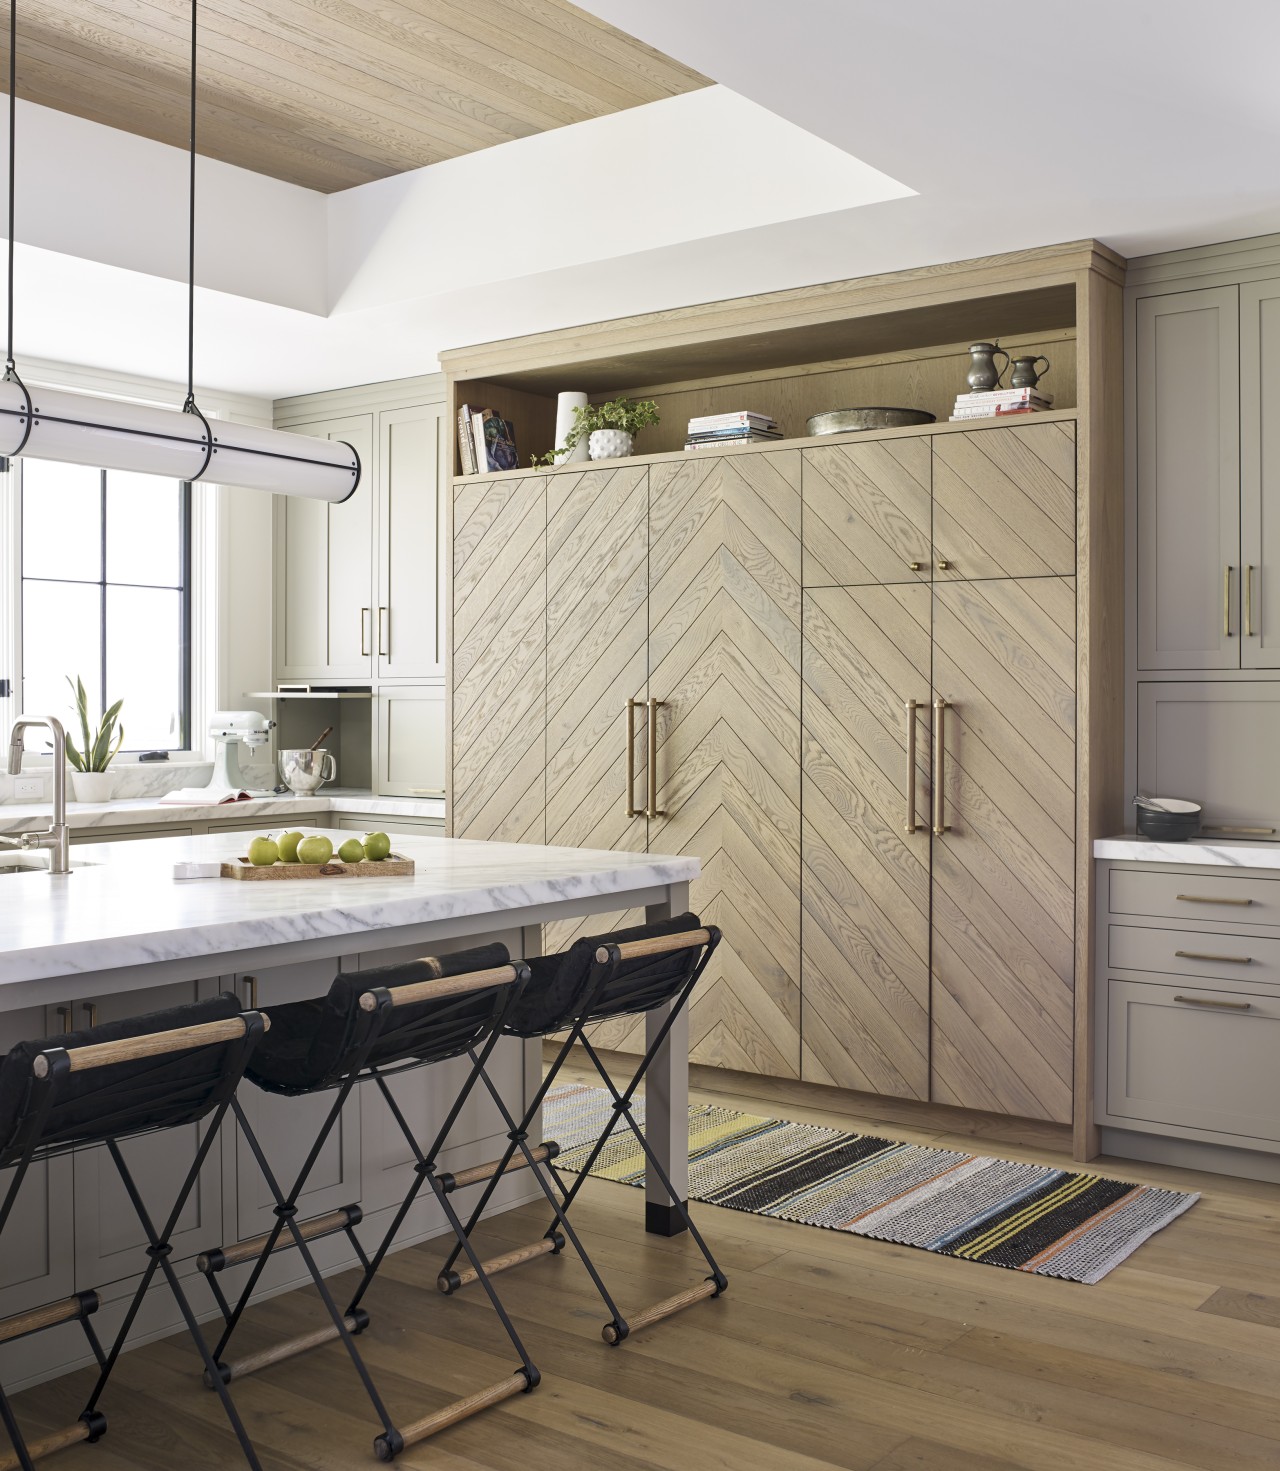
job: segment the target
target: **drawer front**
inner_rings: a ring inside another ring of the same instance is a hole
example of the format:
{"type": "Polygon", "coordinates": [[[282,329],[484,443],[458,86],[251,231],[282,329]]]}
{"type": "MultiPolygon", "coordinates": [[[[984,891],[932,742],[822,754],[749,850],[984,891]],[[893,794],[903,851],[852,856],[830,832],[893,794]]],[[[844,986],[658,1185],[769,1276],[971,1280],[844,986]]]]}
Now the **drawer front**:
{"type": "MultiPolygon", "coordinates": [[[[1112,914],[1133,914],[1226,924],[1242,924],[1280,927],[1280,878],[1252,878],[1189,871],[1185,874],[1114,869],[1110,870],[1109,907],[1112,914]]],[[[1277,864],[1280,868],[1280,848],[1277,849],[1277,864]]]]}
{"type": "Polygon", "coordinates": [[[1144,927],[1111,924],[1108,937],[1108,964],[1117,968],[1161,972],[1173,977],[1182,976],[1280,987],[1280,938],[1144,927]]]}
{"type": "Polygon", "coordinates": [[[1280,1141],[1280,996],[1240,995],[1200,986],[1181,987],[1113,979],[1108,981],[1107,1112],[1112,1116],[1269,1141],[1280,1141]]]}

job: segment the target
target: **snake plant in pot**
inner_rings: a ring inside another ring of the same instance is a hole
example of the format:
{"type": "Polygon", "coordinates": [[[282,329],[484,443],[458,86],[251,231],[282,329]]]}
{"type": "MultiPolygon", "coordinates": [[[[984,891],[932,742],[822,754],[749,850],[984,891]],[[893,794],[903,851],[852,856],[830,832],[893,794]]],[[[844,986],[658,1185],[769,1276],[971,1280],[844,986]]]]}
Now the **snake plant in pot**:
{"type": "Polygon", "coordinates": [[[67,680],[74,694],[81,739],[79,747],[69,735],[66,744],[68,761],[72,767],[72,781],[76,800],[83,802],[105,802],[111,799],[115,775],[109,771],[110,763],[121,748],[124,730],[118,719],[124,701],[118,700],[105,711],[95,731],[90,727],[87,694],[82,681],[77,675],[74,683],[68,675],[67,680]]]}

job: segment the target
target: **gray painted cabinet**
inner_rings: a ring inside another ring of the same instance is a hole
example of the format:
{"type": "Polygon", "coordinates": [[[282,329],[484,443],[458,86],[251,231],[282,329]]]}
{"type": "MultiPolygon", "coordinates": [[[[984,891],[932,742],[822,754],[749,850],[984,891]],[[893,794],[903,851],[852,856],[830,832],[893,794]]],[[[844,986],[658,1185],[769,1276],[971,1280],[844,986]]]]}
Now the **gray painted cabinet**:
{"type": "Polygon", "coordinates": [[[1280,280],[1244,283],[1240,288],[1241,360],[1244,367],[1241,384],[1241,559],[1244,569],[1241,662],[1246,669],[1280,669],[1280,280]]]}

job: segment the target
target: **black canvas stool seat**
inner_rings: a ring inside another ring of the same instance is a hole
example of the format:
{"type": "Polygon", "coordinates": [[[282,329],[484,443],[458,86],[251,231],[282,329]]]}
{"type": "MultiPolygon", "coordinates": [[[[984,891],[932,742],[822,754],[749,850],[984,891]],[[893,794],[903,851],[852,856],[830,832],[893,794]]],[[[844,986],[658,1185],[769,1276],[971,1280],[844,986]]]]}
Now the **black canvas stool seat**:
{"type": "MultiPolygon", "coordinates": [[[[509,1168],[575,1044],[583,1047],[614,1101],[611,1115],[568,1189],[554,1166],[555,1150],[532,1166],[540,1180],[554,1181],[559,1202],[547,1183],[543,1188],[556,1207],[555,1218],[543,1239],[482,1263],[490,1275],[559,1250],[560,1232],[572,1233],[567,1217],[578,1193],[620,1122],[625,1122],[638,1141],[649,1172],[664,1189],[682,1229],[689,1231],[711,1271],[705,1281],[624,1318],[595,1266],[575,1236],[573,1241],[610,1316],[601,1333],[609,1344],[618,1345],[634,1330],[657,1322],[698,1301],[720,1295],[729,1285],[636,1119],[631,1102],[719,943],[720,932],[689,913],[671,919],[579,940],[563,954],[530,960],[531,978],[502,1023],[506,1034],[529,1039],[568,1031],[522,1119],[518,1123],[486,1073],[483,1081],[509,1125],[511,1143],[465,1224],[468,1235],[475,1229],[503,1171],[509,1168]],[[624,1090],[620,1091],[585,1032],[589,1025],[612,1018],[645,1013],[666,1005],[670,1009],[624,1090]]],[[[456,1267],[461,1247],[456,1245],[438,1275],[438,1289],[447,1295],[477,1279],[474,1272],[456,1267]]]]}
{"type": "Polygon", "coordinates": [[[268,1009],[271,1029],[245,1075],[262,1090],[293,1098],[331,1091],[334,1095],[315,1140],[288,1189],[281,1186],[238,1100],[231,1103],[237,1123],[274,1199],[275,1225],[260,1237],[205,1252],[197,1260],[222,1311],[226,1326],[212,1354],[218,1367],[206,1372],[206,1383],[215,1388],[335,1340],[342,1341],[383,1429],[373,1442],[377,1458],[389,1462],[407,1446],[512,1395],[533,1390],[541,1377],[469,1243],[450,1197],[454,1177],[437,1171],[437,1158],[502,1033],[502,1023],[528,982],[528,966],[511,962],[506,946],[490,945],[463,952],[337,976],[325,997],[268,1009]],[[394,1425],[355,1341],[370,1321],[361,1303],[423,1187],[431,1189],[483,1285],[520,1362],[511,1375],[406,1426],[394,1425]],[[412,1183],[372,1256],[366,1253],[354,1229],[362,1218],[358,1201],[308,1220],[297,1220],[297,1202],[354,1086],[371,1079],[411,1148],[416,1164],[412,1183]],[[331,1324],[234,1360],[223,1358],[271,1254],[296,1248],[322,1299],[331,1324]],[[432,1140],[421,1146],[387,1084],[388,1077],[464,1055],[473,1061],[463,1084],[432,1140]],[[365,1270],[347,1307],[339,1309],[312,1254],[310,1242],[338,1232],[344,1232],[365,1270]],[[233,1305],[223,1291],[218,1276],[228,1267],[247,1261],[253,1266],[233,1305]]]}
{"type": "MultiPolygon", "coordinates": [[[[0,1341],[8,1341],[66,1322],[80,1322],[99,1367],[98,1379],[77,1422],[28,1445],[1,1389],[0,1415],[13,1447],[13,1459],[0,1462],[30,1471],[36,1458],[83,1440],[96,1441],[107,1429],[99,1402],[155,1273],[163,1274],[208,1370],[214,1362],[170,1259],[170,1239],[198,1177],[249,1058],[267,1024],[258,1012],[242,1013],[237,997],[226,993],[216,999],[130,1018],[53,1038],[18,1044],[0,1059],[0,1168],[15,1169],[0,1208],[0,1242],[31,1164],[71,1150],[99,1144],[107,1150],[145,1234],[147,1262],[110,1351],[104,1353],[90,1321],[99,1301],[91,1290],[0,1322],[0,1341]],[[121,1150],[121,1141],[152,1132],[206,1121],[194,1159],[160,1228],[155,1227],[121,1150]]],[[[258,1471],[259,1464],[226,1386],[219,1385],[222,1402],[247,1460],[258,1471]]]]}

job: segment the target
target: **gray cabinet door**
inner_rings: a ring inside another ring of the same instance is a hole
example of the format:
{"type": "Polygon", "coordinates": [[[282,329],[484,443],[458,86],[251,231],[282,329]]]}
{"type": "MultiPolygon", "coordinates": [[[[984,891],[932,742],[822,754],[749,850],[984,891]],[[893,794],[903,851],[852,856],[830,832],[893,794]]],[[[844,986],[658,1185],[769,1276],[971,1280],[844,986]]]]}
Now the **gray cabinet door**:
{"type": "Polygon", "coordinates": [[[1137,657],[1139,670],[1237,668],[1240,664],[1240,562],[1239,321],[1238,288],[1232,286],[1139,299],[1137,303],[1136,351],[1137,603],[1137,657]]]}
{"type": "MultiPolygon", "coordinates": [[[[266,1093],[246,1082],[239,1091],[239,1099],[283,1191],[287,1194],[335,1098],[332,1092],[293,1098],[266,1093]]],[[[356,1089],[321,1152],[307,1186],[297,1202],[300,1220],[360,1200],[360,1095],[356,1089]]],[[[264,1009],[326,994],[336,970],[350,968],[346,962],[319,961],[293,964],[257,971],[252,978],[242,974],[234,979],[244,999],[264,1009]]],[[[232,1225],[238,1240],[269,1230],[274,1223],[272,1196],[239,1128],[234,1135],[236,1197],[232,1225]]]]}
{"type": "MultiPolygon", "coordinates": [[[[96,1146],[74,1153],[76,1286],[99,1286],[140,1275],[145,1266],[146,1238],[104,1146],[96,1146]]],[[[163,1221],[190,1166],[205,1126],[201,1123],[144,1135],[123,1142],[120,1149],[157,1227],[163,1221]]],[[[221,1233],[222,1185],[220,1148],[215,1144],[172,1236],[175,1260],[184,1261],[215,1242],[221,1233]]],[[[100,997],[91,1003],[78,1003],[74,1010],[74,1027],[81,1028],[193,1002],[217,993],[217,981],[182,983],[100,997]]]]}
{"type": "Polygon", "coordinates": [[[1155,796],[1177,797],[1202,803],[1204,828],[1269,839],[1280,833],[1280,783],[1275,778],[1276,754],[1280,749],[1280,683],[1257,681],[1234,682],[1143,682],[1138,685],[1137,772],[1139,789],[1155,796]]]}
{"type": "Polygon", "coordinates": [[[1241,653],[1244,668],[1280,669],[1280,281],[1249,282],[1240,286],[1241,358],[1241,517],[1243,594],[1241,653]]]}
{"type": "Polygon", "coordinates": [[[282,495],[277,512],[276,603],[277,670],[281,678],[342,677],[371,677],[377,608],[373,596],[373,539],[376,472],[372,415],[365,414],[300,426],[294,432],[351,443],[361,458],[362,472],[356,491],[340,505],[282,495]]]}
{"type": "Polygon", "coordinates": [[[376,757],[375,790],[379,796],[442,796],[445,789],[445,689],[442,682],[429,685],[383,687],[378,693],[376,707],[376,757]]]}
{"type": "Polygon", "coordinates": [[[444,674],[443,628],[442,495],[444,454],[451,446],[444,403],[381,412],[379,418],[378,495],[377,535],[378,585],[374,622],[377,678],[382,679],[427,678],[444,674]]]}

